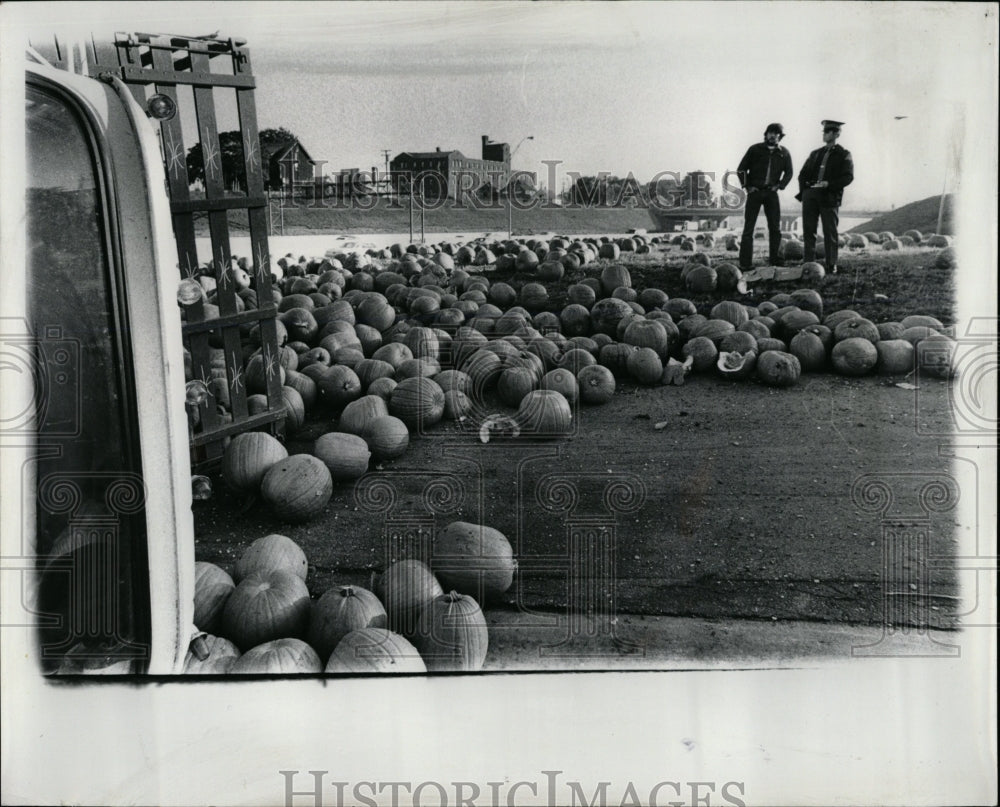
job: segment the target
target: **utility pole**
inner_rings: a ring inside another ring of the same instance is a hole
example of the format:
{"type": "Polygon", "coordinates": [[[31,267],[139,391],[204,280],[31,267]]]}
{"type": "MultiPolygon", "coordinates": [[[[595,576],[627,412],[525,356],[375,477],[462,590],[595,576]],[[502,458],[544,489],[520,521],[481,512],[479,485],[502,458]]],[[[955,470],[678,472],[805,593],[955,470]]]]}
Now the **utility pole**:
{"type": "Polygon", "coordinates": [[[385,167],[386,194],[391,202],[391,184],[389,172],[389,160],[390,150],[384,148],[382,151],[384,157],[385,167]]]}

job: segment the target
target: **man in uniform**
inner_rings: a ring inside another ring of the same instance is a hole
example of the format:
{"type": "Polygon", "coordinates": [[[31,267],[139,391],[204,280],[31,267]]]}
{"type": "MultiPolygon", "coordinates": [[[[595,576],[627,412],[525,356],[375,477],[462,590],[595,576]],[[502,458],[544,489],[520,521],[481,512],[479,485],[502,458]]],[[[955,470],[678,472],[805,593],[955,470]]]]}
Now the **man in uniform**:
{"type": "Polygon", "coordinates": [[[747,192],[745,207],[744,227],[741,240],[739,257],[740,269],[745,272],[752,268],[754,231],[761,207],[763,207],[768,228],[770,265],[780,265],[778,250],[781,243],[779,190],[783,190],[794,176],[791,157],[787,149],[778,144],[785,135],[781,123],[771,123],[766,128],[763,142],[753,144],[747,151],[736,170],[741,185],[747,192]]]}
{"type": "Polygon", "coordinates": [[[801,169],[798,178],[800,191],[795,198],[802,202],[803,211],[804,261],[809,263],[815,259],[815,246],[818,221],[822,220],[826,264],[827,270],[832,274],[837,274],[839,207],[842,201],[844,188],[854,180],[853,160],[850,152],[837,143],[844,122],[829,120],[822,120],[824,146],[812,152],[801,169]]]}

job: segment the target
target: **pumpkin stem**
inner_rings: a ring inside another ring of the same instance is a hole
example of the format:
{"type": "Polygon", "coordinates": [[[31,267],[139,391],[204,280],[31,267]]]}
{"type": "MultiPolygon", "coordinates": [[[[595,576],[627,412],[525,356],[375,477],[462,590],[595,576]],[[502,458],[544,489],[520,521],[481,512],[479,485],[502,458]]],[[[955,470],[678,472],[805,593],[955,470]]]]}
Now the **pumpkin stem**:
{"type": "Polygon", "coordinates": [[[356,596],[353,586],[343,586],[340,590],[340,595],[345,598],[347,597],[356,596]]]}

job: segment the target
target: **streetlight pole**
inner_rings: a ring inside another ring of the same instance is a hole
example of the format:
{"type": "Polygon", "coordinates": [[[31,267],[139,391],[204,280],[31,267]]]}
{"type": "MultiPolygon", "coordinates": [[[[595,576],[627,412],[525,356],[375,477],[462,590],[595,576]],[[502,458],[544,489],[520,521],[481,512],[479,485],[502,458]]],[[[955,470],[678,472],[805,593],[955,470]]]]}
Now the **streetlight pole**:
{"type": "Polygon", "coordinates": [[[508,177],[507,190],[508,233],[508,239],[512,241],[512,206],[513,180],[513,169],[512,164],[514,156],[523,143],[527,140],[532,140],[535,138],[529,135],[522,138],[510,155],[511,171],[508,177]]]}

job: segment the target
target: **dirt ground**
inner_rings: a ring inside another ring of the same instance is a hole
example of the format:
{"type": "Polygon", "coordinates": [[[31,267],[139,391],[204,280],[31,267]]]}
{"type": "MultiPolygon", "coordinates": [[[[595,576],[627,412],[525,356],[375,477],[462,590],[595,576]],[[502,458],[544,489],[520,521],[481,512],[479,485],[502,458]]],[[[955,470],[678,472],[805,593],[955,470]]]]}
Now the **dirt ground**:
{"type": "MultiPolygon", "coordinates": [[[[368,586],[389,555],[416,554],[431,532],[454,520],[489,524],[509,537],[520,565],[515,584],[496,608],[562,612],[582,610],[610,619],[617,613],[879,624],[890,621],[944,628],[954,625],[955,578],[949,569],[927,568],[927,557],[953,554],[954,512],[922,509],[919,490],[930,481],[949,478],[948,460],[939,455],[940,438],[920,433],[946,434],[950,426],[947,383],[925,379],[918,392],[894,386],[898,380],[875,377],[852,379],[823,374],[803,377],[799,386],[779,391],[753,382],[729,382],[712,377],[690,377],[684,386],[641,388],[623,382],[611,403],[576,411],[574,436],[562,440],[481,442],[470,431],[445,423],[414,439],[403,458],[374,468],[356,484],[340,483],[323,516],[299,527],[276,521],[260,503],[247,506],[216,484],[212,500],[195,504],[197,557],[229,568],[252,540],[271,532],[286,534],[301,544],[311,564],[308,584],[314,596],[341,582],[368,586]],[[606,530],[601,552],[580,559],[579,537],[593,527],[606,530]],[[908,524],[927,523],[928,546],[894,539],[908,524]],[[589,595],[577,586],[581,577],[598,582],[589,595]],[[879,497],[886,488],[894,504],[883,513],[879,497]],[[897,553],[883,565],[884,550],[897,553]]],[[[292,453],[308,451],[313,439],[331,428],[332,420],[316,420],[288,444],[292,453]]]]}

